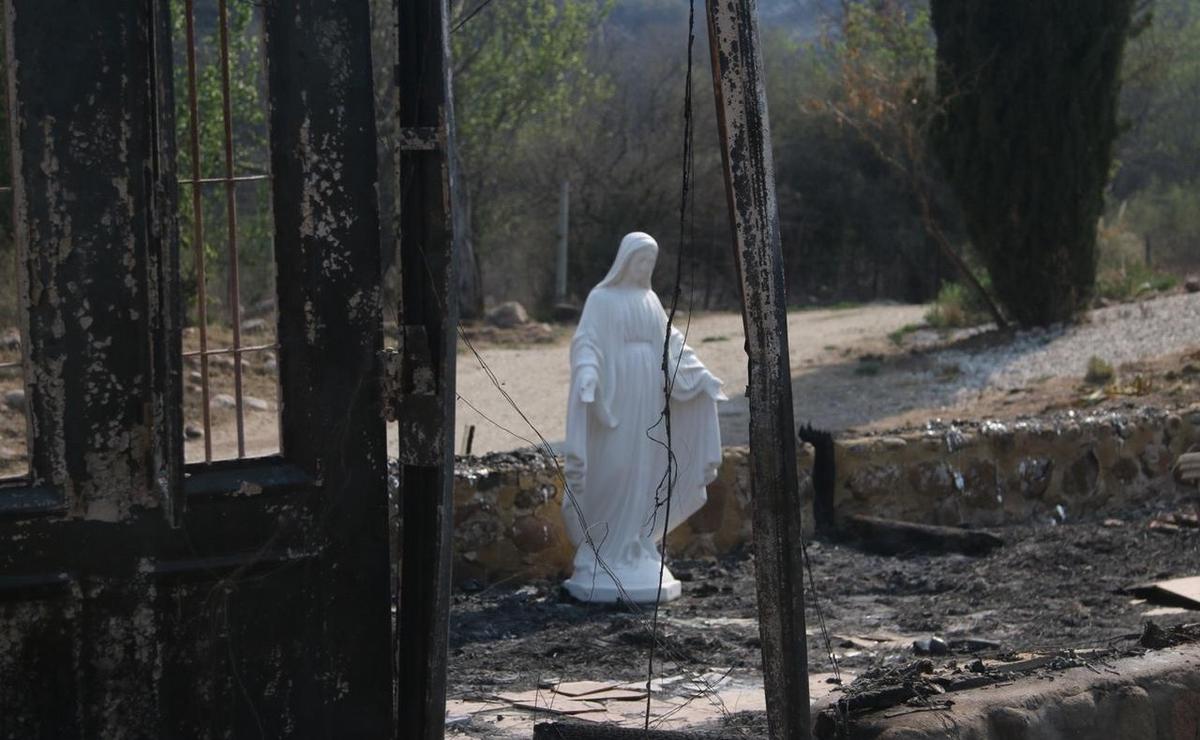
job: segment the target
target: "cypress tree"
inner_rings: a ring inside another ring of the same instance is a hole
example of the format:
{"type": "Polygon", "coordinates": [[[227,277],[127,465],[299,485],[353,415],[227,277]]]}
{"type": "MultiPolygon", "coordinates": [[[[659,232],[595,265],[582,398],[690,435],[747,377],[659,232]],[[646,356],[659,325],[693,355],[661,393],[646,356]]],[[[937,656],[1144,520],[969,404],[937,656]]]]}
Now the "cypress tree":
{"type": "Polygon", "coordinates": [[[943,106],[933,130],[933,147],[961,204],[968,233],[989,270],[995,295],[1011,318],[1025,326],[1038,326],[1072,318],[1091,298],[1096,269],[1096,235],[1116,137],[1120,63],[1135,0],[931,0],[932,22],[937,39],[937,87],[943,106]]]}

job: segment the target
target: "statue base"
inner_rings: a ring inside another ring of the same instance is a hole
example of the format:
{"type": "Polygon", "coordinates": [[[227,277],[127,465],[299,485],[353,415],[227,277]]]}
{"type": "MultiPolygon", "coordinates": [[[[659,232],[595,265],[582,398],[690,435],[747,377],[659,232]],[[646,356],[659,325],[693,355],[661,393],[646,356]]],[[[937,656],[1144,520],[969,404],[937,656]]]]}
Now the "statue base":
{"type": "MultiPolygon", "coordinates": [[[[631,568],[627,566],[612,569],[624,590],[619,589],[609,574],[598,568],[593,575],[589,573],[577,573],[563,583],[563,587],[576,600],[587,603],[615,603],[628,599],[638,604],[653,604],[659,591],[659,564],[648,560],[643,567],[631,568]]],[[[667,568],[663,568],[660,603],[668,603],[680,597],[682,590],[681,584],[667,568]]]]}

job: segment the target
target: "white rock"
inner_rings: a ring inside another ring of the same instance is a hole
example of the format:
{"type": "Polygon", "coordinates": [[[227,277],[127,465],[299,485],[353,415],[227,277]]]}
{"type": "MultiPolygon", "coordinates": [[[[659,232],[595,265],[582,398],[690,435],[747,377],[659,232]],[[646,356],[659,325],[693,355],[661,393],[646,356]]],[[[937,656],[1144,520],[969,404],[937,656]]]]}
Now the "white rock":
{"type": "Polygon", "coordinates": [[[241,328],[243,333],[252,334],[265,333],[269,328],[267,320],[263,318],[253,318],[242,322],[241,328]]]}
{"type": "Polygon", "coordinates": [[[488,311],[485,318],[488,323],[499,328],[510,328],[528,323],[529,319],[527,312],[521,303],[514,301],[510,301],[501,304],[488,311]]]}
{"type": "Polygon", "coordinates": [[[25,391],[20,389],[5,391],[3,398],[5,406],[10,409],[23,414],[26,410],[26,398],[25,391]]]}

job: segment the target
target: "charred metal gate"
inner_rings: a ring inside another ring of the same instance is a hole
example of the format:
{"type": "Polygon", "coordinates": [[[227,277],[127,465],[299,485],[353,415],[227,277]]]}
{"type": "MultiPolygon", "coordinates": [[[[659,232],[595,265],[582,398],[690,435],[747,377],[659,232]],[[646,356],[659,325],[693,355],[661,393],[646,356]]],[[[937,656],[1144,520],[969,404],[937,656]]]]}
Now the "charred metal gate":
{"type": "Polygon", "coordinates": [[[375,139],[367,0],[267,0],[265,14],[279,318],[282,455],[270,458],[184,467],[182,456],[180,326],[173,101],[168,0],[7,0],[17,227],[21,257],[29,406],[34,434],[31,478],[0,488],[0,738],[388,737],[393,727],[385,430],[380,414],[379,352],[382,342],[375,139]]]}
{"type": "MultiPolygon", "coordinates": [[[[282,455],[184,468],[182,439],[181,314],[170,0],[5,0],[17,234],[32,466],[29,479],[0,485],[0,738],[389,737],[436,740],[443,730],[452,502],[455,307],[449,163],[453,161],[446,0],[397,0],[399,126],[400,348],[387,356],[387,403],[383,402],[380,247],[368,0],[264,0],[277,295],[282,455]],[[405,530],[396,645],[391,639],[384,409],[400,420],[400,481],[405,530]]],[[[781,263],[755,0],[708,1],[709,30],[727,185],[751,356],[752,455],[759,595],[772,732],[786,738],[809,735],[799,531],[781,263]]]]}

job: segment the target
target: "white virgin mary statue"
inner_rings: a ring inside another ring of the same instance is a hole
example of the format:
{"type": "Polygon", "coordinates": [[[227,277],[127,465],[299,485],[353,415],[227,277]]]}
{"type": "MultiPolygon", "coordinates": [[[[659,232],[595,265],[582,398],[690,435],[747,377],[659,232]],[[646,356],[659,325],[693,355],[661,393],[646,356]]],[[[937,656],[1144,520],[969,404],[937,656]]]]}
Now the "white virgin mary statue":
{"type": "Polygon", "coordinates": [[[662,365],[669,320],[650,283],[659,248],[653,237],[637,231],[624,237],[608,276],[590,292],[571,346],[571,384],[568,405],[564,471],[573,496],[564,497],[563,512],[568,533],[576,549],[573,574],[563,585],[577,600],[606,603],[629,599],[639,603],[655,602],[662,573],[662,602],[679,597],[681,585],[663,565],[659,547],[665,528],[671,531],[706,503],[706,485],[714,479],[722,458],[716,402],[726,400],[719,380],[703,366],[677,329],[670,327],[669,352],[671,447],[674,454],[669,521],[666,517],[668,454],[664,413],[666,385],[662,365]]]}

